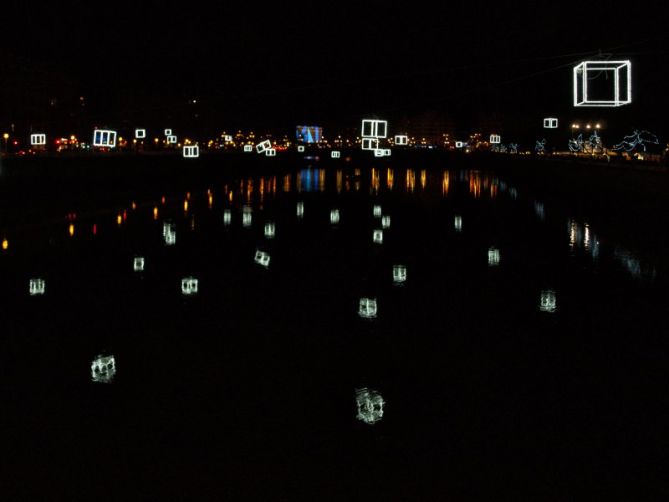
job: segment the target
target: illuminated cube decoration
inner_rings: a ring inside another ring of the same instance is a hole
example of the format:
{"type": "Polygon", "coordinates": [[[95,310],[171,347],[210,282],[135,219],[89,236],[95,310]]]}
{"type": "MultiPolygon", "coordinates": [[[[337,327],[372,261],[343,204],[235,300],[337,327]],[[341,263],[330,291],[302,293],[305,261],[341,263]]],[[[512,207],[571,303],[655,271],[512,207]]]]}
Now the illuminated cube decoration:
{"type": "Polygon", "coordinates": [[[383,216],[381,220],[381,224],[383,229],[386,229],[390,227],[391,220],[390,216],[383,216]]]}
{"type": "Polygon", "coordinates": [[[116,139],[117,135],[116,131],[108,130],[95,130],[93,140],[93,146],[97,147],[116,148],[116,139]]]}
{"type": "Polygon", "coordinates": [[[375,149],[374,152],[374,156],[377,157],[384,157],[385,155],[384,150],[382,149],[375,149]]]}
{"type": "Polygon", "coordinates": [[[357,419],[369,425],[373,425],[382,419],[384,411],[384,407],[385,403],[382,397],[377,391],[365,388],[360,389],[356,389],[357,419]]]}
{"type": "Polygon", "coordinates": [[[362,124],[362,132],[361,136],[364,138],[387,138],[387,121],[383,120],[369,119],[363,119],[362,124]]]}
{"type": "Polygon", "coordinates": [[[539,309],[543,312],[551,313],[555,312],[557,308],[556,301],[556,293],[552,290],[541,290],[539,309]]]}
{"type": "Polygon", "coordinates": [[[341,153],[338,151],[332,151],[331,154],[331,158],[339,158],[341,157],[341,153]]]}
{"type": "Polygon", "coordinates": [[[275,237],[275,224],[272,222],[267,222],[265,225],[264,230],[264,234],[267,239],[271,239],[275,237]]]}
{"type": "Polygon", "coordinates": [[[163,225],[163,235],[164,241],[167,246],[172,246],[176,244],[176,226],[174,223],[166,222],[163,225]]]}
{"type": "Polygon", "coordinates": [[[383,242],[383,231],[378,229],[373,231],[373,242],[377,244],[382,244],[383,242]]]}
{"type": "Polygon", "coordinates": [[[298,125],[296,128],[296,138],[298,142],[307,143],[319,143],[322,139],[322,127],[318,126],[308,126],[298,125]]]}
{"type": "Polygon", "coordinates": [[[34,146],[42,146],[46,145],[46,135],[44,134],[31,134],[31,145],[34,146]]]}
{"type": "Polygon", "coordinates": [[[299,145],[297,146],[297,150],[299,153],[303,153],[305,151],[305,147],[303,145],[299,145]]]}
{"type": "Polygon", "coordinates": [[[393,282],[398,285],[406,282],[407,276],[407,271],[406,266],[402,265],[393,265],[393,282]]]}
{"type": "Polygon", "coordinates": [[[270,140],[265,140],[256,145],[256,152],[259,154],[263,153],[267,150],[271,149],[272,145],[270,140]]]}
{"type": "Polygon", "coordinates": [[[177,142],[177,136],[175,135],[169,135],[167,138],[167,143],[170,144],[176,144],[177,142]]]}
{"type": "Polygon", "coordinates": [[[100,383],[111,383],[116,373],[115,359],[114,356],[105,356],[99,355],[92,361],[91,368],[91,377],[93,382],[100,383]]]}
{"type": "Polygon", "coordinates": [[[249,144],[245,145],[244,144],[243,151],[246,153],[252,153],[253,151],[253,145],[247,145],[249,144]]]}
{"type": "Polygon", "coordinates": [[[188,146],[184,146],[183,149],[183,157],[186,158],[198,158],[199,156],[199,146],[197,145],[190,145],[188,146]]]}
{"type": "Polygon", "coordinates": [[[252,209],[248,206],[244,206],[242,216],[242,223],[243,227],[247,228],[251,226],[252,222],[252,209]]]}
{"type": "Polygon", "coordinates": [[[276,155],[276,149],[272,148],[265,150],[265,156],[270,157],[275,157],[276,155]]]}
{"type": "Polygon", "coordinates": [[[173,135],[172,130],[173,129],[165,129],[164,131],[164,135],[166,136],[170,136],[173,135]]]}
{"type": "Polygon", "coordinates": [[[500,252],[497,248],[491,247],[488,251],[488,265],[491,266],[498,266],[500,262],[500,252]]]}
{"type": "Polygon", "coordinates": [[[374,298],[361,298],[359,302],[359,308],[358,313],[360,317],[367,319],[372,319],[377,317],[377,300],[374,298]]]}
{"type": "Polygon", "coordinates": [[[454,219],[454,227],[457,232],[461,232],[462,230],[462,217],[460,216],[455,216],[454,219]]]}
{"type": "Polygon", "coordinates": [[[39,279],[30,279],[29,284],[29,292],[30,296],[35,296],[44,295],[45,291],[45,280],[37,278],[39,279]]]}
{"type": "Polygon", "coordinates": [[[394,142],[396,145],[403,146],[408,145],[408,136],[406,135],[396,135],[394,138],[394,142]]]}
{"type": "Polygon", "coordinates": [[[362,141],[362,150],[370,150],[370,151],[374,150],[374,151],[378,149],[379,141],[378,139],[372,138],[363,138],[362,141]]]}
{"type": "Polygon", "coordinates": [[[558,119],[556,118],[544,118],[543,123],[543,127],[546,128],[553,129],[558,127],[558,119]]]}
{"type": "Polygon", "coordinates": [[[198,293],[198,280],[192,277],[187,277],[182,279],[181,284],[181,290],[183,295],[189,296],[194,295],[198,293]]]}
{"type": "Polygon", "coordinates": [[[138,139],[142,139],[146,138],[146,130],[144,129],[136,129],[135,132],[135,138],[138,139]]]}
{"type": "Polygon", "coordinates": [[[233,141],[233,139],[231,135],[225,135],[224,138],[224,142],[228,142],[228,143],[233,141]]]}
{"type": "Polygon", "coordinates": [[[340,220],[340,214],[338,209],[332,209],[330,213],[330,218],[331,224],[338,224],[340,220]]]}
{"type": "Polygon", "coordinates": [[[144,271],[145,263],[145,259],[142,257],[135,257],[133,261],[133,269],[135,272],[139,272],[144,271]]]}
{"type": "Polygon", "coordinates": [[[270,255],[267,253],[259,250],[255,252],[254,262],[257,264],[262,266],[266,268],[269,266],[270,260],[270,255]]]}
{"type": "Polygon", "coordinates": [[[304,214],[304,202],[301,201],[297,203],[296,208],[296,214],[298,218],[303,218],[304,214]]]}
{"type": "Polygon", "coordinates": [[[499,144],[501,143],[501,139],[500,135],[499,135],[494,134],[490,135],[490,143],[493,144],[499,144]]]}
{"type": "Polygon", "coordinates": [[[456,141],[455,144],[456,148],[460,149],[464,147],[464,142],[460,141],[456,141]]]}
{"type": "Polygon", "coordinates": [[[382,207],[379,205],[374,205],[373,208],[373,216],[378,218],[382,217],[382,207]]]}
{"type": "Polygon", "coordinates": [[[231,211],[232,210],[226,209],[223,213],[223,221],[225,226],[229,226],[231,223],[232,216],[231,211]]]}
{"type": "Polygon", "coordinates": [[[629,60],[619,61],[584,61],[573,68],[573,106],[578,107],[617,107],[632,103],[631,63],[629,60]]]}

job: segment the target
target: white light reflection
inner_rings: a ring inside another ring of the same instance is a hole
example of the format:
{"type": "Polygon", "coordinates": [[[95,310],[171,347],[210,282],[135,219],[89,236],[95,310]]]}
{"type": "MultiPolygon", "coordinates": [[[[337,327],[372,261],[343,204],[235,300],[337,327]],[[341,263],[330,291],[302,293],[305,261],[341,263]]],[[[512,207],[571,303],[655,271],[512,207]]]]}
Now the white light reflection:
{"type": "Polygon", "coordinates": [[[379,205],[374,205],[373,208],[373,216],[378,218],[382,217],[382,207],[379,205]]]}
{"type": "Polygon", "coordinates": [[[30,296],[36,296],[45,294],[45,281],[40,278],[35,279],[30,279],[29,284],[29,292],[30,296]]]}
{"type": "Polygon", "coordinates": [[[360,317],[367,319],[372,319],[377,317],[377,302],[376,298],[361,298],[359,302],[359,308],[358,313],[360,317]]]}
{"type": "Polygon", "coordinates": [[[268,239],[273,239],[275,236],[275,232],[276,232],[275,228],[275,224],[272,222],[267,222],[264,227],[264,236],[268,239]]]}
{"type": "Polygon", "coordinates": [[[223,222],[225,226],[229,226],[231,223],[232,218],[232,214],[231,210],[227,209],[226,208],[223,212],[223,222]]]}
{"type": "Polygon", "coordinates": [[[248,145],[244,145],[243,150],[246,153],[252,153],[253,151],[253,145],[252,145],[246,144],[248,145]]]}
{"type": "Polygon", "coordinates": [[[341,156],[341,152],[339,151],[332,151],[331,154],[331,158],[340,158],[341,156]]]}
{"type": "Polygon", "coordinates": [[[393,281],[396,285],[400,285],[406,282],[407,276],[407,271],[406,266],[402,265],[393,265],[393,281]]]}
{"type": "Polygon", "coordinates": [[[388,215],[382,217],[381,222],[382,228],[385,229],[389,228],[391,223],[391,219],[390,216],[386,216],[388,215]]]}
{"type": "Polygon", "coordinates": [[[194,295],[198,293],[198,285],[199,283],[198,279],[191,277],[187,277],[182,279],[181,284],[181,290],[183,295],[189,296],[194,295]]]}
{"type": "Polygon", "coordinates": [[[111,383],[116,373],[115,359],[113,355],[107,356],[98,355],[92,362],[91,367],[91,377],[93,382],[100,383],[111,383]]]}
{"type": "Polygon", "coordinates": [[[491,247],[488,251],[488,266],[498,266],[500,262],[500,250],[493,247],[491,247]]]}
{"type": "Polygon", "coordinates": [[[378,229],[373,231],[373,242],[377,244],[382,244],[383,242],[383,231],[378,229]]]}
{"type": "Polygon", "coordinates": [[[176,224],[169,222],[163,222],[163,235],[164,241],[166,245],[171,246],[176,244],[176,224]]]}
{"type": "Polygon", "coordinates": [[[133,262],[133,270],[136,272],[140,272],[144,271],[145,265],[145,261],[144,257],[134,257],[133,262]]]}
{"type": "Polygon", "coordinates": [[[332,209],[330,213],[330,220],[331,224],[338,224],[340,220],[340,214],[338,209],[332,209]]]}
{"type": "Polygon", "coordinates": [[[242,212],[242,226],[245,228],[249,228],[252,224],[252,208],[249,206],[244,206],[242,212]]]}
{"type": "Polygon", "coordinates": [[[557,308],[556,301],[556,293],[552,290],[541,290],[539,309],[543,312],[551,313],[555,312],[557,308]]]}
{"type": "Polygon", "coordinates": [[[458,215],[457,214],[454,218],[454,227],[457,232],[461,232],[462,230],[462,217],[458,215]]]}
{"type": "Polygon", "coordinates": [[[257,250],[255,254],[254,261],[255,263],[260,265],[266,268],[269,266],[270,260],[270,256],[268,253],[258,250],[257,250]]]}
{"type": "Polygon", "coordinates": [[[356,390],[357,419],[367,424],[372,425],[381,420],[383,416],[385,403],[382,397],[377,391],[371,389],[364,388],[356,390]]]}

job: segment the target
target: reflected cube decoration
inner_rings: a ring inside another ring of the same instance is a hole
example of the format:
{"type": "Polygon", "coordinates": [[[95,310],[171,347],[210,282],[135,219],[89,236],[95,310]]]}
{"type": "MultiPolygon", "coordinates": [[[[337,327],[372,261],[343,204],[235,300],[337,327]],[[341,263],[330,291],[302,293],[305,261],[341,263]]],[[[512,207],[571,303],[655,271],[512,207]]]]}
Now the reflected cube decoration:
{"type": "Polygon", "coordinates": [[[492,267],[494,266],[498,266],[500,262],[500,252],[497,248],[491,247],[488,251],[488,266],[492,267]]]}
{"type": "Polygon", "coordinates": [[[144,257],[135,257],[133,260],[133,270],[136,272],[140,272],[144,271],[145,265],[145,261],[144,257]]]}
{"type": "Polygon", "coordinates": [[[268,253],[258,250],[257,250],[254,257],[254,262],[257,264],[266,268],[269,266],[270,262],[270,256],[268,253]]]}
{"type": "Polygon", "coordinates": [[[461,216],[456,215],[454,218],[454,227],[457,232],[461,232],[462,230],[462,223],[463,221],[461,216]]]}
{"type": "Polygon", "coordinates": [[[331,224],[338,224],[340,220],[340,213],[338,209],[332,209],[330,213],[330,220],[331,224]]]}
{"type": "Polygon", "coordinates": [[[379,229],[377,229],[373,231],[373,242],[377,244],[382,244],[383,242],[383,231],[379,229]]]}
{"type": "Polygon", "coordinates": [[[378,311],[377,306],[377,302],[376,298],[361,298],[359,302],[359,307],[358,314],[361,318],[368,319],[372,319],[377,317],[377,313],[378,311]]]}
{"type": "Polygon", "coordinates": [[[618,107],[632,103],[631,63],[628,59],[618,61],[584,61],[573,68],[573,107],[618,107]],[[602,73],[613,76],[609,80],[611,84],[610,94],[604,99],[598,99],[592,97],[589,82],[597,78],[603,78],[602,73]]]}
{"type": "Polygon", "coordinates": [[[387,216],[383,216],[381,220],[381,224],[383,229],[386,229],[390,227],[391,220],[390,216],[386,215],[387,216]]]}
{"type": "Polygon", "coordinates": [[[198,289],[199,283],[198,279],[191,277],[186,277],[181,280],[181,288],[182,294],[186,296],[190,296],[194,295],[198,293],[198,289]]]}
{"type": "Polygon", "coordinates": [[[91,378],[93,382],[100,383],[111,383],[116,373],[115,359],[113,355],[109,356],[98,355],[91,363],[91,378]]]}
{"type": "Polygon", "coordinates": [[[356,399],[357,413],[356,418],[361,421],[369,425],[373,425],[382,419],[384,412],[384,407],[385,403],[382,397],[377,391],[371,389],[363,388],[361,389],[356,389],[356,399]]]}
{"type": "Polygon", "coordinates": [[[554,313],[557,308],[556,295],[555,291],[551,290],[544,290],[541,291],[539,307],[540,311],[550,313],[554,313]]]}
{"type": "Polygon", "coordinates": [[[39,296],[45,294],[45,281],[40,278],[35,279],[30,279],[29,284],[29,292],[30,296],[39,296]]]}
{"type": "Polygon", "coordinates": [[[264,236],[268,239],[273,239],[275,236],[276,231],[275,228],[275,224],[272,222],[267,222],[264,227],[264,236]]]}
{"type": "Polygon", "coordinates": [[[396,285],[400,285],[406,282],[407,276],[407,271],[406,266],[402,265],[393,265],[393,281],[396,285]]]}
{"type": "Polygon", "coordinates": [[[377,218],[381,218],[382,216],[382,207],[379,205],[374,205],[373,208],[373,216],[377,218]]]}

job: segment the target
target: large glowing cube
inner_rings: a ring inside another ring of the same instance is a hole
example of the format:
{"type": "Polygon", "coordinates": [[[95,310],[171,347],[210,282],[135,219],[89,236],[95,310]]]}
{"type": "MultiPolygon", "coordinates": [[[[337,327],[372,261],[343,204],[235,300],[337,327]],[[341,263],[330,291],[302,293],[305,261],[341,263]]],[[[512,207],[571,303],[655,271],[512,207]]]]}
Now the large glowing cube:
{"type": "Polygon", "coordinates": [[[383,416],[385,403],[382,397],[377,391],[371,389],[363,388],[361,389],[356,389],[357,419],[369,425],[372,425],[381,420],[383,416]]]}
{"type": "Polygon", "coordinates": [[[182,294],[188,296],[194,295],[198,293],[198,279],[191,277],[182,278],[181,285],[182,294]]]}
{"type": "Polygon", "coordinates": [[[387,121],[383,120],[369,119],[364,119],[362,122],[362,132],[361,136],[364,138],[387,138],[387,121]]]}
{"type": "Polygon", "coordinates": [[[268,268],[268,267],[270,263],[270,256],[268,253],[258,250],[257,250],[254,257],[254,262],[257,264],[266,268],[268,268]]]}
{"type": "Polygon", "coordinates": [[[198,158],[199,156],[199,146],[197,145],[188,145],[183,147],[183,157],[186,158],[198,158]]]}
{"type": "Polygon", "coordinates": [[[135,129],[135,138],[138,139],[142,139],[146,138],[146,130],[144,129],[135,129]]]}
{"type": "Polygon", "coordinates": [[[100,383],[111,383],[116,373],[115,359],[113,355],[109,356],[98,355],[92,362],[91,367],[91,377],[93,382],[100,383]]]}
{"type": "Polygon", "coordinates": [[[256,145],[256,151],[258,154],[265,153],[267,150],[272,149],[272,145],[270,140],[265,140],[256,145]]]}
{"type": "Polygon", "coordinates": [[[584,61],[573,68],[573,106],[578,107],[617,107],[632,103],[631,63],[628,59],[619,61],[584,61]],[[600,96],[593,96],[593,87],[606,79],[608,89],[600,96]]]}
{"type": "Polygon", "coordinates": [[[36,279],[30,279],[29,284],[29,292],[30,296],[37,296],[45,294],[45,283],[44,279],[38,278],[36,279]]]}
{"type": "Polygon", "coordinates": [[[360,317],[367,319],[372,319],[377,317],[377,313],[378,311],[377,306],[377,302],[376,298],[361,298],[359,302],[359,308],[358,313],[360,317]]]}
{"type": "Polygon", "coordinates": [[[543,127],[546,128],[553,129],[558,127],[558,119],[556,118],[544,118],[543,123],[543,127]]]}
{"type": "Polygon", "coordinates": [[[44,134],[31,134],[31,145],[34,146],[42,146],[46,145],[46,135],[44,134]]]}
{"type": "Polygon", "coordinates": [[[408,144],[408,136],[406,135],[396,135],[394,138],[394,143],[399,146],[409,145],[408,144]]]}
{"type": "Polygon", "coordinates": [[[93,144],[94,147],[116,148],[116,139],[117,135],[116,131],[110,130],[103,130],[99,129],[94,131],[93,144]]]}

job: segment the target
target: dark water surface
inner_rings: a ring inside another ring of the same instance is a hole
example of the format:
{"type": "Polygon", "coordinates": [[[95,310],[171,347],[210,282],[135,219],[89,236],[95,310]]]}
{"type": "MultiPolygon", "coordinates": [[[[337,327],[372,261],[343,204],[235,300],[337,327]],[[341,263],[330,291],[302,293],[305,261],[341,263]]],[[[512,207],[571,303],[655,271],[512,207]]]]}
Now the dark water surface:
{"type": "Polygon", "coordinates": [[[423,170],[396,166],[392,169],[296,168],[279,175],[215,176],[191,186],[185,181],[163,192],[140,188],[116,205],[91,191],[69,215],[45,212],[29,223],[3,208],[8,247],[0,256],[2,320],[0,375],[3,460],[0,489],[10,500],[83,500],[111,492],[117,499],[270,500],[503,500],[661,500],[666,493],[667,405],[667,283],[660,264],[643,262],[619,242],[606,242],[588,222],[571,217],[565,207],[554,208],[492,173],[455,169],[423,170]],[[377,390],[385,402],[382,419],[371,425],[357,419],[356,388],[377,390]],[[114,355],[117,372],[110,383],[92,382],[90,365],[98,355],[114,355]],[[377,299],[377,318],[364,320],[358,313],[360,298],[377,299]],[[373,206],[391,219],[381,244],[373,243],[373,231],[382,228],[373,206]],[[198,279],[197,295],[184,296],[180,282],[187,277],[198,279]],[[29,295],[30,279],[44,279],[45,295],[29,295]],[[393,265],[406,266],[406,283],[393,283],[393,265]],[[164,223],[174,224],[176,245],[165,244],[164,223]],[[267,269],[253,261],[258,249],[271,257],[267,269]],[[145,258],[144,272],[133,271],[134,257],[145,258]],[[276,224],[273,240],[263,234],[267,222],[276,224]],[[331,223],[331,210],[339,209],[339,223],[331,223]],[[243,227],[243,213],[251,214],[251,226],[243,227]]]}

